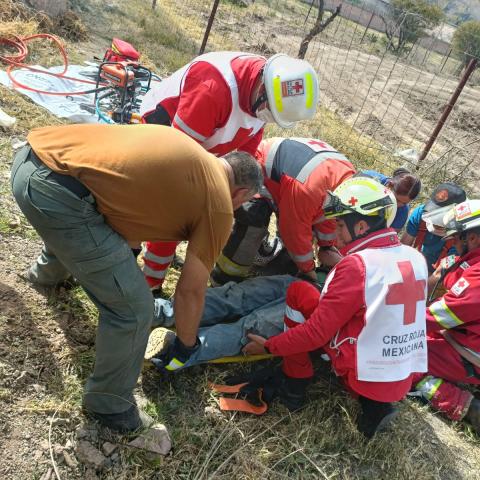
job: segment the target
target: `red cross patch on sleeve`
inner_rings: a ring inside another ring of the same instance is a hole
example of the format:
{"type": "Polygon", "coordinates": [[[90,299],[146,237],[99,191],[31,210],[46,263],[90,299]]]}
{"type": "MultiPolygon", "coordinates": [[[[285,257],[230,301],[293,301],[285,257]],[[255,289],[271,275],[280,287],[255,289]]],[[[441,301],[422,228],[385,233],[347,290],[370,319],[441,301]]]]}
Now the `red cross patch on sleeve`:
{"type": "Polygon", "coordinates": [[[282,96],[285,97],[301,95],[304,95],[304,82],[302,78],[299,79],[286,81],[282,82],[281,86],[282,90],[282,96]]]}
{"type": "Polygon", "coordinates": [[[450,290],[455,296],[459,297],[463,292],[469,286],[469,282],[463,278],[460,278],[452,287],[450,290]]]}

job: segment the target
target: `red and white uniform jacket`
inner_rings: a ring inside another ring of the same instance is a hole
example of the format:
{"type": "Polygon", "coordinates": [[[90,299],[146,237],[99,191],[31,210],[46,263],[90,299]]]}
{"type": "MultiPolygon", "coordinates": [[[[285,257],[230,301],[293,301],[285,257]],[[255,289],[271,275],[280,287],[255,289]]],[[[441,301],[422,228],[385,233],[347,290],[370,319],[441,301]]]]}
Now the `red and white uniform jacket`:
{"type": "Polygon", "coordinates": [[[234,150],[242,150],[254,155],[263,134],[264,123],[255,117],[251,110],[251,94],[256,81],[266,61],[265,57],[239,52],[212,52],[197,57],[191,62],[151,88],[145,95],[140,108],[140,114],[144,117],[155,110],[160,103],[168,114],[173,127],[177,128],[196,140],[206,149],[218,157],[234,150]]]}
{"type": "Polygon", "coordinates": [[[460,344],[480,354],[480,247],[457,259],[457,266],[445,276],[443,283],[448,292],[432,303],[427,310],[427,328],[429,332],[448,330],[451,336],[460,344]]]}
{"type": "MultiPolygon", "coordinates": [[[[427,371],[427,353],[425,316],[428,270],[424,256],[414,249],[401,244],[394,229],[383,229],[350,244],[347,254],[329,275],[317,306],[309,318],[302,324],[268,340],[265,345],[272,354],[282,356],[293,355],[322,348],[329,356],[335,371],[353,391],[366,397],[385,402],[397,401],[404,397],[411,387],[413,373],[427,371]]],[[[292,319],[298,321],[293,311],[292,319]]]]}
{"type": "Polygon", "coordinates": [[[326,143],[318,140],[305,138],[271,138],[261,142],[256,156],[263,168],[265,189],[260,193],[273,199],[279,219],[279,231],[284,244],[300,270],[305,272],[311,270],[315,267],[312,248],[313,236],[320,247],[333,245],[335,238],[335,220],[325,220],[323,209],[328,191],[333,191],[341,183],[355,173],[354,167],[345,156],[326,143]]]}

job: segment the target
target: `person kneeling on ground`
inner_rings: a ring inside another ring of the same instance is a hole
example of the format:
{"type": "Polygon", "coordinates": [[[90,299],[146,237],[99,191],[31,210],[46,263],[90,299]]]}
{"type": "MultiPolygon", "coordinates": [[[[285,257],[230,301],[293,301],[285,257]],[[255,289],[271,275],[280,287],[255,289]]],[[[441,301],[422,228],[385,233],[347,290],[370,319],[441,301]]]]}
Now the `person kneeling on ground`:
{"type": "Polygon", "coordinates": [[[428,202],[415,208],[412,212],[409,218],[406,226],[406,230],[401,237],[401,243],[412,246],[423,253],[427,261],[427,264],[430,275],[438,266],[439,262],[451,254],[455,253],[453,246],[453,240],[446,241],[442,238],[445,232],[441,225],[443,225],[443,217],[456,204],[463,203],[466,199],[466,193],[461,187],[454,183],[448,182],[437,185],[428,202]]]}
{"type": "Polygon", "coordinates": [[[430,304],[426,311],[427,331],[427,343],[429,355],[427,376],[419,375],[414,378],[415,391],[436,409],[442,412],[449,418],[458,421],[466,418],[480,435],[480,400],[476,399],[472,393],[459,387],[458,384],[480,385],[480,200],[470,200],[455,206],[445,218],[443,227],[447,230],[444,239],[453,238],[455,247],[459,255],[451,266],[444,268],[440,266],[429,279],[431,298],[435,298],[435,291],[442,283],[447,292],[430,304]]]}
{"type": "MultiPolygon", "coordinates": [[[[425,338],[425,308],[427,269],[423,256],[412,248],[401,245],[395,231],[388,227],[395,214],[395,199],[392,194],[373,179],[358,177],[347,180],[336,189],[326,207],[326,213],[330,218],[341,216],[337,221],[337,242],[346,255],[329,275],[321,295],[312,284],[287,277],[288,287],[284,314],[285,332],[267,339],[261,336],[249,334],[251,341],[242,350],[247,354],[271,353],[283,357],[283,369],[275,373],[280,398],[289,408],[297,409],[305,402],[305,390],[314,375],[308,352],[322,348],[331,360],[335,371],[344,381],[348,389],[358,396],[362,405],[362,414],[359,420],[359,428],[368,438],[384,427],[395,414],[395,409],[391,403],[402,399],[409,390],[414,372],[425,372],[427,365],[425,338]],[[406,344],[397,346],[399,338],[406,338],[406,344]]],[[[216,335],[227,339],[230,325],[215,325],[216,335]]],[[[161,354],[153,362],[161,369],[168,365],[168,359],[161,354]]],[[[203,343],[198,351],[209,350],[209,343],[203,343]]]]}

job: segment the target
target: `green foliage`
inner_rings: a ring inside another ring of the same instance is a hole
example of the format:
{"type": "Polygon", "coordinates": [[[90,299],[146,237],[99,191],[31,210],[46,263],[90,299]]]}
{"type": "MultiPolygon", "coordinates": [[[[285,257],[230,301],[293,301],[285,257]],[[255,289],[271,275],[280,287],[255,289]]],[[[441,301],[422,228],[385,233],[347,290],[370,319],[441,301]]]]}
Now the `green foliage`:
{"type": "Polygon", "coordinates": [[[452,43],[455,51],[460,58],[461,58],[465,65],[473,58],[480,60],[480,21],[471,20],[460,25],[454,34],[452,43]]]}
{"type": "Polygon", "coordinates": [[[387,47],[398,55],[406,49],[407,45],[415,43],[419,38],[425,34],[425,29],[431,29],[439,25],[444,18],[444,14],[441,8],[436,5],[432,5],[425,0],[392,0],[390,8],[390,17],[384,20],[386,24],[386,33],[388,40],[387,47]]]}

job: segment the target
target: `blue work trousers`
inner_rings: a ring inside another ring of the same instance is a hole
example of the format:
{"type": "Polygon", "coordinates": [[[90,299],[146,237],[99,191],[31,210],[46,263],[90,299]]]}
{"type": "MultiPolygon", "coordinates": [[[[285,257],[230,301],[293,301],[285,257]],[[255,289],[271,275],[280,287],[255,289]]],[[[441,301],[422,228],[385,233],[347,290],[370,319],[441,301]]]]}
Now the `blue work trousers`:
{"type": "MultiPolygon", "coordinates": [[[[183,368],[206,362],[213,359],[240,354],[242,347],[248,342],[247,333],[253,333],[268,338],[284,331],[285,298],[288,286],[299,278],[289,275],[279,275],[268,277],[258,277],[246,280],[240,283],[230,282],[220,287],[207,289],[205,301],[205,306],[198,335],[202,345],[190,358],[183,368]]],[[[174,310],[163,300],[156,300],[154,324],[169,327],[174,325],[174,310]]]]}

